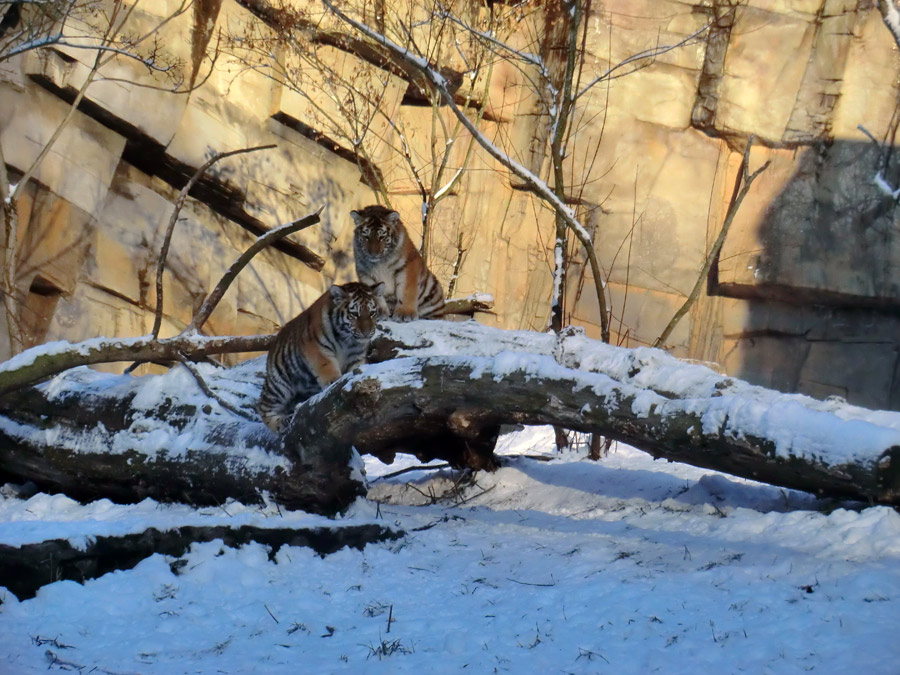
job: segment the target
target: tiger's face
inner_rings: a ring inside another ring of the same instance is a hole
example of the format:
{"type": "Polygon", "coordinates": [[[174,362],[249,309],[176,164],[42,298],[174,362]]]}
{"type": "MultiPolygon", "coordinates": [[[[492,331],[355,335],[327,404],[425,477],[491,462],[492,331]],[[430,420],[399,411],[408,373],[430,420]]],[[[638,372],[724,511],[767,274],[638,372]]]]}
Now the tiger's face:
{"type": "Polygon", "coordinates": [[[371,258],[377,259],[386,256],[396,248],[402,236],[402,226],[397,212],[380,205],[372,205],[356,211],[351,211],[351,216],[355,224],[354,237],[354,249],[363,252],[371,258]]]}
{"type": "Polygon", "coordinates": [[[352,282],[341,286],[331,286],[331,292],[334,304],[333,309],[333,314],[336,320],[345,330],[356,338],[368,340],[375,334],[377,320],[384,314],[385,305],[383,300],[384,282],[371,286],[356,282],[352,282]]]}

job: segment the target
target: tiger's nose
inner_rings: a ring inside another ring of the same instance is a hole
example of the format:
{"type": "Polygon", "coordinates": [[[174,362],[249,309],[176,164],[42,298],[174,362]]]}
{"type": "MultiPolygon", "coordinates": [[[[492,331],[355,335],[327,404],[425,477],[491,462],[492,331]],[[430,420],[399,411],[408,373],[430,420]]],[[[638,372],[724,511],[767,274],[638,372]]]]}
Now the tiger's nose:
{"type": "Polygon", "coordinates": [[[375,323],[374,316],[370,316],[366,317],[361,317],[358,324],[358,328],[361,334],[369,337],[373,335],[375,331],[375,323]]]}

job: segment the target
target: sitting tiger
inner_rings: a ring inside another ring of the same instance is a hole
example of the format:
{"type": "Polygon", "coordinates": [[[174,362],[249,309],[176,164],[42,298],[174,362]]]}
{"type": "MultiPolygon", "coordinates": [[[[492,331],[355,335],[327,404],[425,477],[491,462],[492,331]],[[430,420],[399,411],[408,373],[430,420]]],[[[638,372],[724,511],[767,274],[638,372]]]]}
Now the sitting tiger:
{"type": "Polygon", "coordinates": [[[304,311],[281,328],[269,350],[265,380],[261,393],[258,410],[263,420],[272,431],[279,432],[297,404],[321,391],[344,374],[364,361],[369,341],[374,333],[379,313],[384,310],[384,284],[369,286],[355,282],[338,286],[334,285],[304,311]]]}
{"type": "Polygon", "coordinates": [[[380,205],[372,205],[350,213],[355,225],[354,236],[354,251],[357,274],[360,281],[367,284],[384,283],[386,300],[390,318],[401,321],[440,316],[444,307],[444,294],[440,285],[413,244],[397,212],[380,205]]]}

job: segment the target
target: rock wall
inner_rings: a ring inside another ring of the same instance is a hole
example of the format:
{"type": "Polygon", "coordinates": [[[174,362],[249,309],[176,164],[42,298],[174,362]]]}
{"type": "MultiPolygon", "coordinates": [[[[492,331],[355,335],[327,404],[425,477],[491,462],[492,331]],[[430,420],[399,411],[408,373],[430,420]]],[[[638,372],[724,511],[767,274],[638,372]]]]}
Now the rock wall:
{"type": "MultiPolygon", "coordinates": [[[[330,283],[353,277],[350,210],[380,199],[398,209],[417,241],[423,237],[421,185],[437,190],[464,168],[432,213],[427,238],[430,265],[446,288],[454,277],[455,295],[488,291],[496,298],[496,313],[480,320],[507,328],[546,328],[551,287],[553,215],[468,137],[448,111],[424,100],[410,75],[364,53],[315,2],[286,2],[278,15],[260,10],[268,2],[204,2],[166,22],[161,43],[180,69],[180,93],[172,93],[171,74],[152,73],[134,61],[114,59],[104,67],[21,200],[19,284],[32,341],[146,333],[153,321],[155,261],[175,197],[187,177],[214,153],[274,142],[277,148],[221,161],[191,196],[178,225],[165,276],[164,309],[168,334],[181,328],[219,275],[257,233],[325,205],[322,224],[259,258],[213,316],[211,331],[236,334],[270,332],[308,304],[330,283]],[[279,47],[275,35],[285,19],[308,21],[315,48],[297,51],[279,47]]],[[[588,82],[639,52],[656,48],[657,56],[620,68],[579,97],[566,165],[570,201],[593,237],[604,271],[615,344],[651,345],[691,290],[723,221],[747,138],[756,137],[750,167],[771,161],[743,205],[698,302],[671,334],[665,348],[767,386],[825,396],[836,394],[872,407],[900,408],[900,236],[897,204],[871,184],[882,155],[858,125],[878,140],[891,140],[896,129],[900,55],[871,0],[594,0],[587,17],[582,82],[588,82]]],[[[0,144],[13,177],[26,169],[64,116],[93,63],[93,52],[57,47],[0,62],[0,144]]],[[[457,97],[488,138],[534,170],[549,175],[546,147],[547,118],[540,114],[531,72],[506,58],[484,55],[477,76],[456,81],[457,97]]],[[[570,321],[599,336],[599,305],[583,252],[572,244],[566,303],[570,321]]],[[[414,36],[446,73],[466,71],[479,56],[465,40],[448,40],[433,21],[415,23],[414,36]]],[[[523,50],[540,53],[547,28],[541,2],[523,6],[510,40],[523,50]]],[[[147,32],[178,10],[179,2],[142,3],[131,19],[133,33],[147,32]]],[[[355,10],[373,26],[384,22],[385,3],[360,1],[355,10]]],[[[412,20],[425,17],[420,6],[396,1],[387,8],[412,20]]],[[[459,2],[458,16],[473,22],[490,9],[459,2]]],[[[894,158],[885,175],[898,182],[900,171],[894,158]]]]}

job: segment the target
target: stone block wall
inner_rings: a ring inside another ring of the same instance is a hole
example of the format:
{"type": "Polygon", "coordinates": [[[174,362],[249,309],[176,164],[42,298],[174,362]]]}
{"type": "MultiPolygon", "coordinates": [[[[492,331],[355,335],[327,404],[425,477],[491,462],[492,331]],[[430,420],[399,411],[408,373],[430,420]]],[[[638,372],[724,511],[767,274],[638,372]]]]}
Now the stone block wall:
{"type": "MultiPolygon", "coordinates": [[[[881,154],[858,125],[878,139],[893,140],[900,92],[900,55],[871,0],[604,0],[590,4],[581,83],[617,68],[579,97],[566,163],[571,202],[593,238],[604,273],[614,343],[630,346],[653,344],[692,288],[723,222],[746,143],[754,136],[751,169],[771,161],[744,202],[696,305],[671,334],[664,348],[767,386],[819,396],[840,395],[869,406],[900,408],[900,233],[897,206],[870,183],[881,154]],[[646,49],[657,56],[617,67],[646,49]]],[[[356,48],[343,25],[310,0],[282,3],[328,38],[301,56],[271,41],[276,22],[255,3],[224,0],[210,17],[190,11],[168,20],[162,44],[181,69],[182,93],[172,94],[172,80],[120,58],[106,65],[21,200],[20,284],[34,340],[144,334],[152,323],[156,257],[176,194],[186,178],[214,153],[272,143],[277,149],[229,158],[216,165],[186,204],[165,272],[165,332],[177,332],[231,261],[263,230],[324,206],[322,223],[259,257],[224,299],[209,325],[215,333],[268,333],[308,305],[329,283],[353,278],[350,209],[385,199],[399,211],[417,243],[423,238],[420,182],[435,191],[464,169],[432,214],[427,237],[430,265],[446,289],[455,275],[455,294],[493,293],[497,309],[479,320],[506,328],[547,328],[551,282],[554,215],[462,131],[448,110],[425,101],[409,74],[356,48]],[[353,82],[356,92],[333,86],[339,79],[353,82]],[[217,45],[217,33],[242,37],[217,45]]],[[[546,147],[547,118],[539,113],[531,71],[497,55],[477,54],[465,39],[450,39],[427,21],[416,23],[415,37],[447,73],[482,63],[475,77],[459,80],[456,98],[487,137],[533,170],[549,176],[546,147]]],[[[92,52],[57,47],[0,63],[0,143],[14,178],[27,168],[62,118],[93,63],[92,52]]],[[[567,318],[599,337],[599,302],[583,251],[573,244],[566,298],[567,318]]],[[[540,53],[546,3],[525,4],[508,39],[527,52],[540,53]]],[[[147,31],[174,12],[179,2],[141,3],[133,18],[135,32],[147,31]]],[[[350,10],[373,26],[382,21],[383,4],[359,0],[350,10]]],[[[394,14],[427,18],[419,5],[400,0],[387,4],[394,14]]],[[[459,1],[457,15],[473,22],[489,8],[459,1]]]]}

